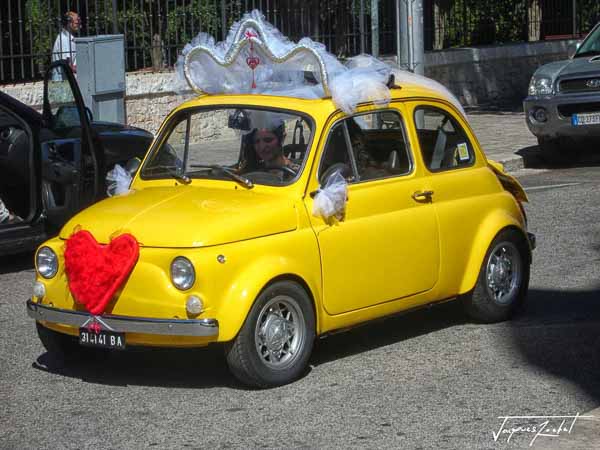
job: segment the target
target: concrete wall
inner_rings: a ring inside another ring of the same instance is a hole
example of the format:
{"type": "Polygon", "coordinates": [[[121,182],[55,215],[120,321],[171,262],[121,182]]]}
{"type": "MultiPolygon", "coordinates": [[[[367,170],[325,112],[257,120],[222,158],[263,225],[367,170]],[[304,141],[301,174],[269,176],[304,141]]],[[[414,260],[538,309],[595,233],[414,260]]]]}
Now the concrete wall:
{"type": "MultiPolygon", "coordinates": [[[[568,45],[572,41],[551,41],[535,43],[507,45],[498,47],[464,48],[425,53],[425,74],[447,86],[459,99],[463,105],[491,107],[504,106],[519,106],[526,95],[529,80],[536,68],[545,63],[566,58],[568,45]]],[[[126,108],[128,124],[144,128],[152,132],[156,132],[165,116],[176,106],[191,96],[189,92],[184,95],[173,93],[174,72],[151,73],[138,72],[126,74],[126,108]]],[[[41,109],[43,98],[43,84],[39,82],[17,85],[5,85],[0,87],[4,92],[37,109],[41,109]]]]}
{"type": "MultiPolygon", "coordinates": [[[[192,93],[176,94],[173,89],[173,81],[175,76],[173,72],[162,72],[158,73],[148,72],[139,72],[126,74],[126,107],[127,123],[134,126],[138,126],[154,133],[158,130],[162,121],[171,110],[184,101],[193,97],[192,93]]],[[[29,83],[0,86],[2,91],[16,98],[20,101],[40,111],[43,105],[43,82],[29,83]]]]}
{"type": "Polygon", "coordinates": [[[464,106],[518,106],[527,95],[528,84],[533,73],[539,66],[549,62],[566,59],[569,44],[575,41],[563,41],[548,41],[525,44],[516,44],[492,47],[451,49],[443,51],[429,52],[425,54],[425,75],[438,81],[450,89],[464,106]]]}

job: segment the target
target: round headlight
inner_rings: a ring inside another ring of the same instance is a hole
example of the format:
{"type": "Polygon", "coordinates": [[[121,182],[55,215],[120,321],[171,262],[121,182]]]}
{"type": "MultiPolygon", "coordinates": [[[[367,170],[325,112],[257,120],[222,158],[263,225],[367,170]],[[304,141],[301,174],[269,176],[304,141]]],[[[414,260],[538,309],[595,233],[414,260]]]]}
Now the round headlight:
{"type": "Polygon", "coordinates": [[[58,259],[56,254],[51,248],[44,246],[39,249],[36,255],[36,264],[38,273],[43,277],[47,279],[51,278],[55,276],[58,270],[58,259]]]}
{"type": "Polygon", "coordinates": [[[195,281],[195,273],[193,265],[187,258],[179,256],[174,259],[171,264],[170,271],[171,279],[176,288],[183,290],[191,288],[195,281]]]}

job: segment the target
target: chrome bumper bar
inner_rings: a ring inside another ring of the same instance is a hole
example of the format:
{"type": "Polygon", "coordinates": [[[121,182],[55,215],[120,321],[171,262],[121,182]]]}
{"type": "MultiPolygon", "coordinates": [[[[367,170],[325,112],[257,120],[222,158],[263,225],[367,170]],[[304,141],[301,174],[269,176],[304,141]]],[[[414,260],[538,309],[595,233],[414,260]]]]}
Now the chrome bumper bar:
{"type": "MultiPolygon", "coordinates": [[[[201,337],[217,336],[219,331],[217,319],[154,319],[109,315],[103,315],[95,318],[102,324],[112,331],[128,333],[137,333],[153,335],[190,336],[201,337]]],[[[88,313],[61,309],[39,304],[28,300],[26,305],[28,315],[35,320],[78,327],[85,326],[88,322],[96,317],[88,313]]]]}

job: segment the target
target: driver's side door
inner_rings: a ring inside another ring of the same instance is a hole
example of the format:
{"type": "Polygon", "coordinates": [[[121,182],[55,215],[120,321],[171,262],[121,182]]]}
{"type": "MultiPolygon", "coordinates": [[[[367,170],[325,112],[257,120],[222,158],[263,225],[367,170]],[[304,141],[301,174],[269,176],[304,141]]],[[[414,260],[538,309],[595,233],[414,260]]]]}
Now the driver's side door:
{"type": "Polygon", "coordinates": [[[74,214],[92,203],[101,195],[101,182],[100,178],[102,158],[95,151],[91,134],[91,127],[83,100],[73,73],[65,60],[52,63],[46,74],[44,86],[44,99],[43,114],[46,128],[41,140],[42,184],[42,202],[50,228],[59,228],[74,214]]]}

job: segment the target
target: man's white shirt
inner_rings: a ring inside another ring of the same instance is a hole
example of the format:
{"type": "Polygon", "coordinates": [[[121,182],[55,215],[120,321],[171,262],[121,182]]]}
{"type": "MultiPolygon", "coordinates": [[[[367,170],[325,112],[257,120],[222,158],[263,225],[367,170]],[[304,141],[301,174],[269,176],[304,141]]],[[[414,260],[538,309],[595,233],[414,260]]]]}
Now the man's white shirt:
{"type": "Polygon", "coordinates": [[[70,58],[71,64],[76,66],[76,59],[75,38],[67,29],[63,29],[58,35],[56,39],[53,47],[52,60],[53,62],[58,60],[70,58]]]}

